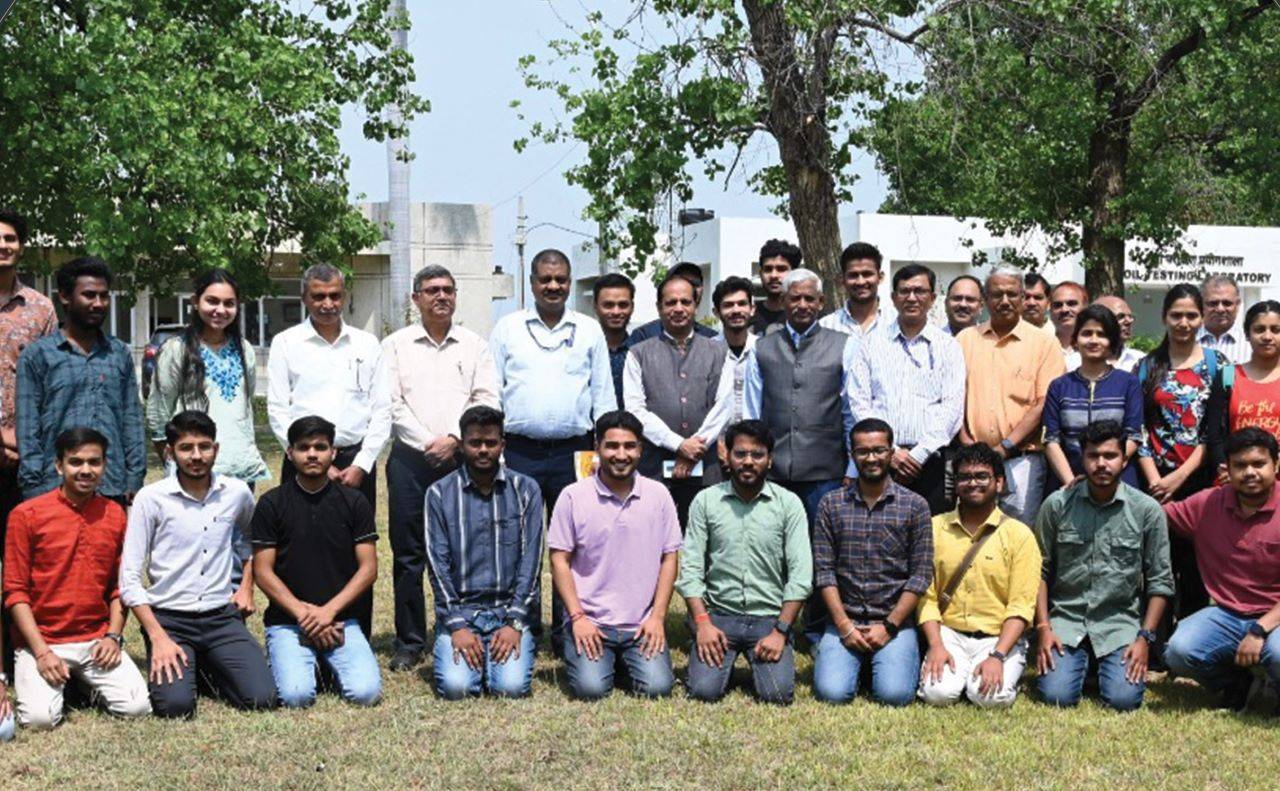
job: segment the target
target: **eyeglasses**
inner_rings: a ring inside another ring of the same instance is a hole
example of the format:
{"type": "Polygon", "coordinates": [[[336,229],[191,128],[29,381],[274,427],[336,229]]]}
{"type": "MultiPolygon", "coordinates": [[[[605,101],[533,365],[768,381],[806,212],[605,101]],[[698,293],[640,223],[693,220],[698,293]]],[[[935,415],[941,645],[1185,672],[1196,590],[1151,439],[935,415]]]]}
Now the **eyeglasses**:
{"type": "Polygon", "coordinates": [[[446,296],[453,296],[456,292],[455,286],[440,285],[438,286],[428,286],[414,291],[413,294],[424,294],[431,296],[442,294],[446,296]]]}
{"type": "Polygon", "coordinates": [[[739,461],[749,459],[755,461],[762,461],[768,456],[768,452],[763,450],[733,450],[731,456],[739,461]]]}
{"type": "Polygon", "coordinates": [[[966,483],[970,482],[982,485],[990,484],[995,477],[990,473],[984,472],[978,473],[960,473],[955,476],[956,483],[966,483]]]}
{"type": "Polygon", "coordinates": [[[1209,308],[1230,308],[1234,307],[1238,304],[1238,300],[1228,299],[1221,299],[1219,300],[1206,300],[1204,304],[1209,308]]]}
{"type": "Polygon", "coordinates": [[[855,458],[864,459],[874,457],[881,457],[889,455],[893,448],[882,446],[870,448],[856,448],[852,451],[855,458]]]}
{"type": "Polygon", "coordinates": [[[922,299],[927,297],[932,294],[932,291],[926,288],[902,288],[895,291],[900,297],[907,298],[913,297],[922,299]]]}

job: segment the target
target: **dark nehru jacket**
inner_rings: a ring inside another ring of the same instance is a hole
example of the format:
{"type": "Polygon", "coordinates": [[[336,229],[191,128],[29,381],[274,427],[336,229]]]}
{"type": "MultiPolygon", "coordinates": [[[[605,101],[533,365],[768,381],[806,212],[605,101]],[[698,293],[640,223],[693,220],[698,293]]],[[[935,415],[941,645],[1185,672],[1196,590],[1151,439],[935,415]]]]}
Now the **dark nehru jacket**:
{"type": "Polygon", "coordinates": [[[795,347],[789,331],[769,332],[757,342],[755,349],[762,385],[760,416],[770,429],[776,440],[771,476],[784,481],[804,482],[842,479],[847,463],[843,425],[844,382],[843,351],[849,335],[819,326],[795,347]]]}
{"type": "MultiPolygon", "coordinates": [[[[643,380],[646,408],[661,420],[673,432],[683,438],[691,436],[699,430],[715,403],[718,385],[727,354],[727,347],[718,341],[695,334],[691,336],[684,352],[679,351],[671,337],[664,333],[632,346],[630,352],[639,364],[643,380]]],[[[676,453],[651,443],[646,437],[639,470],[642,475],[662,480],[662,461],[676,458],[676,453]]],[[[704,482],[714,482],[719,480],[715,443],[711,441],[704,459],[704,482]]]]}

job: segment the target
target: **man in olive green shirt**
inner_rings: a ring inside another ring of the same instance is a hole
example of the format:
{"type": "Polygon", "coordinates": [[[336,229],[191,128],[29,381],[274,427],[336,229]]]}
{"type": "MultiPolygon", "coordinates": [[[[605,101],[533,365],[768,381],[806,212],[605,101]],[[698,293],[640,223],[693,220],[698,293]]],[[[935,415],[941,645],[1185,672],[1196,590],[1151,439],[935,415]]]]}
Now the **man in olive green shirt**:
{"type": "Polygon", "coordinates": [[[788,705],[793,699],[795,670],[791,637],[792,625],[812,587],[812,560],[804,503],[795,494],[765,479],[772,461],[774,439],[762,421],[750,420],[733,424],[725,434],[730,480],[699,492],[693,501],[681,556],[677,589],[686,599],[695,634],[688,669],[689,696],[704,701],[715,701],[724,696],[737,654],[745,654],[752,671],[755,694],[761,701],[788,705]]]}
{"type": "Polygon", "coordinates": [[[1108,706],[1121,712],[1136,709],[1142,704],[1150,649],[1157,638],[1154,632],[1174,591],[1165,513],[1155,500],[1119,480],[1125,464],[1125,433],[1117,421],[1105,420],[1088,425],[1082,437],[1085,479],[1052,494],[1039,510],[1035,532],[1043,555],[1042,576],[1037,601],[1039,693],[1044,701],[1055,706],[1074,706],[1080,701],[1090,657],[1096,658],[1101,699],[1108,706]]]}

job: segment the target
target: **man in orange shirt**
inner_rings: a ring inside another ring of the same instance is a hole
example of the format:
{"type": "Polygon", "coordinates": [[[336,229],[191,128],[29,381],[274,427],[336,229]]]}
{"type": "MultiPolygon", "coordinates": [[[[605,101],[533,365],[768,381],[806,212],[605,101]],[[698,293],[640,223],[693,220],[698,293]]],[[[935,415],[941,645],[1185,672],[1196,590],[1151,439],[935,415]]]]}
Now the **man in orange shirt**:
{"type": "Polygon", "coordinates": [[[1042,499],[1046,466],[1041,438],[1041,415],[1049,383],[1065,373],[1064,358],[1056,340],[1022,319],[1024,285],[1022,271],[1001,266],[988,275],[984,291],[990,321],[961,332],[957,338],[964,354],[967,374],[965,417],[960,433],[962,444],[985,443],[1004,459],[1005,490],[1001,494],[1001,511],[1025,523],[1033,522],[1042,499]]]}
{"type": "Polygon", "coordinates": [[[151,713],[146,680],[122,649],[125,612],[119,597],[117,578],[126,523],[125,513],[119,505],[96,492],[105,467],[107,439],[89,428],[70,428],[55,438],[55,465],[62,480],[58,488],[20,504],[10,515],[3,573],[3,598],[14,622],[16,715],[21,726],[50,729],[62,720],[64,686],[73,676],[114,714],[129,718],[151,713]]]}

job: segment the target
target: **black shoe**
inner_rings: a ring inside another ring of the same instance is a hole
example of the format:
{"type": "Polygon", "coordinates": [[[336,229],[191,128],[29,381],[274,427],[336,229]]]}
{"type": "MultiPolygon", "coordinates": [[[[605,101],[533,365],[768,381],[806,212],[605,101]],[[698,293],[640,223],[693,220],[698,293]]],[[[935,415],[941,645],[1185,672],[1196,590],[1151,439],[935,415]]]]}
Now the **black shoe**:
{"type": "Polygon", "coordinates": [[[1232,683],[1221,692],[1218,708],[1240,713],[1246,710],[1248,703],[1253,680],[1251,676],[1241,681],[1232,683]]]}
{"type": "Polygon", "coordinates": [[[403,649],[396,652],[389,663],[389,670],[396,672],[402,672],[412,670],[421,660],[421,655],[419,652],[403,649]]]}

